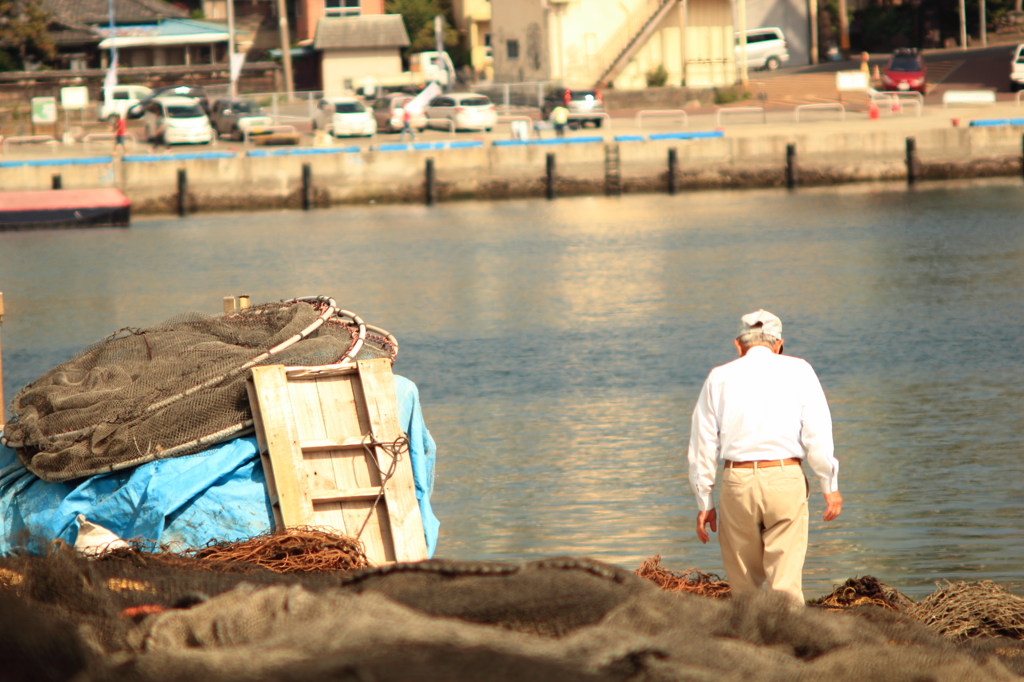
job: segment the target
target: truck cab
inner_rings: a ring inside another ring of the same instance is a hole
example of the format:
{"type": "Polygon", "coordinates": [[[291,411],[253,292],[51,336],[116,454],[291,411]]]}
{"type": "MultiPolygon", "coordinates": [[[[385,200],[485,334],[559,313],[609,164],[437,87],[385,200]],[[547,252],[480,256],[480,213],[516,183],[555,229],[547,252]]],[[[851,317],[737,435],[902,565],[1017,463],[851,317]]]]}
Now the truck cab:
{"type": "Polygon", "coordinates": [[[102,91],[103,98],[98,110],[98,120],[111,121],[117,116],[125,117],[129,107],[150,96],[153,92],[150,88],[139,85],[119,85],[102,91]]]}

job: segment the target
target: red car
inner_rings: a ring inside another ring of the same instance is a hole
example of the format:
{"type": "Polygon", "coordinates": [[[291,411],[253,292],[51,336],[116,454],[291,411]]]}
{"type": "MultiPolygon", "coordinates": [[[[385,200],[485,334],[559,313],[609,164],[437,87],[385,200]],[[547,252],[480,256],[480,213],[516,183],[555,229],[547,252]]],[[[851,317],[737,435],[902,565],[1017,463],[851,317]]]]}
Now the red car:
{"type": "Polygon", "coordinates": [[[916,49],[897,49],[886,64],[882,74],[882,89],[888,91],[917,91],[924,95],[926,84],[926,70],[923,60],[916,49]]]}

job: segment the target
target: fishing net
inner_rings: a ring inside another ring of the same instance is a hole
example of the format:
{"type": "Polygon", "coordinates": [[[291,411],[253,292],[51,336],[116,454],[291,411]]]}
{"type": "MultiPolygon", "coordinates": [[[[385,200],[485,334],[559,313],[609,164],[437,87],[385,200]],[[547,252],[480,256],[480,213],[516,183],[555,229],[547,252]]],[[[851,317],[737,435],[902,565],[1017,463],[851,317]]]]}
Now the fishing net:
{"type": "Polygon", "coordinates": [[[998,636],[1024,640],[1024,599],[1009,592],[997,584],[990,581],[942,583],[938,590],[913,606],[909,613],[933,629],[946,636],[959,640],[998,636]]]}
{"type": "Polygon", "coordinates": [[[46,556],[0,558],[7,587],[0,587],[0,660],[4,661],[4,680],[166,681],[209,679],[230,682],[349,680],[382,682],[403,680],[459,682],[473,680],[739,682],[840,682],[929,680],[935,682],[1006,682],[1019,679],[1003,661],[1014,661],[1016,641],[997,637],[998,648],[987,649],[945,638],[905,614],[869,606],[840,612],[796,607],[788,597],[767,591],[715,600],[663,589],[621,568],[591,560],[565,557],[522,563],[475,563],[438,560],[348,571],[276,573],[257,566],[241,574],[204,570],[128,554],[89,561],[58,545],[46,556]]]}
{"type": "Polygon", "coordinates": [[[814,600],[810,604],[833,610],[839,610],[867,606],[875,606],[896,611],[907,611],[915,604],[912,600],[895,589],[879,581],[871,576],[865,576],[861,578],[850,578],[843,584],[835,587],[832,593],[818,600],[814,600]]]}
{"type": "Polygon", "coordinates": [[[260,364],[327,365],[345,361],[397,356],[398,344],[392,334],[367,324],[355,314],[341,309],[328,297],[312,297],[256,306],[214,316],[186,312],[148,329],[126,328],[87,348],[22,389],[10,404],[11,418],[4,430],[4,444],[15,449],[26,467],[47,481],[63,481],[135,466],[152,460],[196,453],[216,443],[237,437],[252,427],[252,417],[244,384],[251,368],[260,364]]]}
{"type": "Polygon", "coordinates": [[[727,582],[721,579],[717,575],[704,573],[694,568],[690,568],[680,572],[667,569],[661,566],[661,556],[655,556],[644,561],[635,573],[639,577],[646,579],[654,583],[662,589],[672,592],[682,592],[695,595],[716,598],[723,598],[731,596],[731,590],[727,582]]]}

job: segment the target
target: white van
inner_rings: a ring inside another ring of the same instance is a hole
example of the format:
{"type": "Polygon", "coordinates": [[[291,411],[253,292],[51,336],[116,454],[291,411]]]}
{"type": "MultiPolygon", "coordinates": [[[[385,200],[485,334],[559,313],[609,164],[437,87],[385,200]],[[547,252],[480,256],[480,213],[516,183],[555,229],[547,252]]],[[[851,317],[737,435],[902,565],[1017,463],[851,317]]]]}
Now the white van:
{"type": "Polygon", "coordinates": [[[1024,88],[1024,42],[1015,47],[1010,64],[1010,88],[1011,92],[1016,92],[1024,88]]]}
{"type": "Polygon", "coordinates": [[[192,97],[158,97],[147,103],[144,115],[146,136],[147,141],[155,141],[158,131],[163,130],[163,140],[166,144],[191,143],[209,144],[215,140],[215,135],[207,115],[199,103],[192,97]]]}
{"type": "Polygon", "coordinates": [[[115,116],[125,117],[128,108],[152,94],[152,89],[139,85],[119,85],[102,92],[103,100],[98,109],[98,120],[112,122],[115,116]]]}
{"type": "MultiPolygon", "coordinates": [[[[775,70],[789,60],[788,48],[783,34],[780,28],[770,27],[772,28],[761,28],[745,31],[746,41],[747,64],[749,69],[758,69],[775,70]]],[[[742,68],[742,54],[740,50],[740,34],[736,32],[735,60],[737,68],[742,68]]]]}

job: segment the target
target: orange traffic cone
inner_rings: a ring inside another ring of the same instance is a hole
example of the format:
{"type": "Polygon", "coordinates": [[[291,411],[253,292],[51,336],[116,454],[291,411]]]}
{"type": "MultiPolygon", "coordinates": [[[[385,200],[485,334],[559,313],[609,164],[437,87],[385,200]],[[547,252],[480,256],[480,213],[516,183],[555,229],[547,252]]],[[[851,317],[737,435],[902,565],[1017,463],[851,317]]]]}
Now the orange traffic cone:
{"type": "Polygon", "coordinates": [[[891,96],[891,112],[895,114],[896,113],[901,113],[902,111],[900,100],[898,96],[891,96]]]}
{"type": "Polygon", "coordinates": [[[879,109],[875,101],[871,100],[869,104],[869,120],[878,120],[880,115],[879,109]]]}

